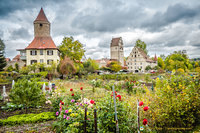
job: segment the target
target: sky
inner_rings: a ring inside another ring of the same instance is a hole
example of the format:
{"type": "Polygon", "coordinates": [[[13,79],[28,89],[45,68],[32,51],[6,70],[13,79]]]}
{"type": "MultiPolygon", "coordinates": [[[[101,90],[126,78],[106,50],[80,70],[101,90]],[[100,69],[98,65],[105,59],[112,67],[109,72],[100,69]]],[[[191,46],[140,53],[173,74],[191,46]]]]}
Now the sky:
{"type": "Polygon", "coordinates": [[[148,54],[152,57],[156,54],[158,56],[162,54],[166,56],[174,52],[172,51],[186,50],[189,58],[193,58],[200,57],[200,0],[64,0],[0,0],[0,38],[4,41],[6,48],[6,57],[13,59],[19,52],[15,49],[22,49],[26,47],[30,44],[34,37],[33,21],[35,20],[41,8],[42,7],[47,17],[51,24],[51,35],[56,45],[60,45],[64,37],[73,36],[75,40],[79,40],[84,46],[86,58],[98,59],[105,58],[110,58],[110,45],[112,38],[118,37],[122,37],[124,48],[124,56],[127,57],[135,45],[136,40],[140,39],[146,43],[147,45],[148,54]]]}

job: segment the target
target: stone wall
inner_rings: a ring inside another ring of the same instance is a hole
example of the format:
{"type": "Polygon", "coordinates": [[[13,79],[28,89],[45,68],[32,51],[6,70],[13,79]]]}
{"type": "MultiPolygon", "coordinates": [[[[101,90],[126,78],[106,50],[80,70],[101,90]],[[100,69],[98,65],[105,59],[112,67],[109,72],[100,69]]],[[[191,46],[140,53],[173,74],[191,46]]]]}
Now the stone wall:
{"type": "Polygon", "coordinates": [[[7,63],[7,64],[5,68],[3,69],[7,69],[7,66],[8,68],[11,64],[13,68],[15,68],[15,64],[18,63],[20,69],[21,68],[25,65],[25,62],[21,61],[10,61],[8,62],[7,63]]]}

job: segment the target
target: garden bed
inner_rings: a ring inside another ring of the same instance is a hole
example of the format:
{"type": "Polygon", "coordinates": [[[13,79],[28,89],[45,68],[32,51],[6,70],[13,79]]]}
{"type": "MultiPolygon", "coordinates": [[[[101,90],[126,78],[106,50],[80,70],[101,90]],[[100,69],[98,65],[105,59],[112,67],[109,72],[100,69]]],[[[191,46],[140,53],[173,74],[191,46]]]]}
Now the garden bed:
{"type": "Polygon", "coordinates": [[[54,130],[53,132],[52,125],[55,120],[50,120],[52,121],[48,121],[40,123],[31,124],[27,124],[12,126],[6,126],[0,127],[0,132],[21,132],[19,133],[24,132],[45,132],[52,133],[56,132],[54,130]]]}
{"type": "MultiPolygon", "coordinates": [[[[52,106],[48,105],[45,105],[39,108],[29,108],[27,111],[27,113],[25,109],[19,109],[11,111],[6,110],[2,110],[0,107],[0,119],[4,119],[10,116],[16,115],[23,114],[35,113],[48,112],[52,110],[52,106]]],[[[4,105],[6,105],[1,102],[0,104],[1,106],[4,105]]]]}

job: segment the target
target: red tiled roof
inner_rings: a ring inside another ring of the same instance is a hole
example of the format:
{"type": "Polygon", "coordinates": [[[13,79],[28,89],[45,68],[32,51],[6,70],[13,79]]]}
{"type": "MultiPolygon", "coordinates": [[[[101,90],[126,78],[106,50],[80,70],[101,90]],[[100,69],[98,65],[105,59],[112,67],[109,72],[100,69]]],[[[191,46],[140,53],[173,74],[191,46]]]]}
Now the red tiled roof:
{"type": "Polygon", "coordinates": [[[121,37],[117,37],[119,38],[112,38],[111,45],[112,46],[119,46],[119,41],[121,37]]]}
{"type": "Polygon", "coordinates": [[[11,61],[10,58],[5,58],[6,62],[11,61]]]}
{"type": "Polygon", "coordinates": [[[37,21],[44,21],[49,22],[43,10],[43,9],[42,7],[37,17],[34,22],[37,21]]]}
{"type": "Polygon", "coordinates": [[[155,53],[154,61],[157,61],[157,57],[155,53]]]}
{"type": "Polygon", "coordinates": [[[20,55],[16,55],[12,60],[13,61],[19,61],[20,59],[20,55]]]}
{"type": "Polygon", "coordinates": [[[24,49],[57,49],[57,48],[51,37],[35,37],[34,40],[24,49]]]}

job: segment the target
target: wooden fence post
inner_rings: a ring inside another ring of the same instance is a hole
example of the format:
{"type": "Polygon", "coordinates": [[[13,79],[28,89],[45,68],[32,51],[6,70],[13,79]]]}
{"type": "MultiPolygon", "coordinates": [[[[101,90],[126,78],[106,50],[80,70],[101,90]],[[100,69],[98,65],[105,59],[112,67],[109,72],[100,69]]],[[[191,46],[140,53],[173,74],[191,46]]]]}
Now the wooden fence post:
{"type": "Polygon", "coordinates": [[[85,115],[84,128],[84,133],[87,133],[86,127],[87,125],[87,121],[86,123],[87,119],[87,108],[85,108],[85,115]]]}
{"type": "Polygon", "coordinates": [[[95,133],[97,133],[97,109],[94,109],[94,123],[95,129],[95,133]]]}

